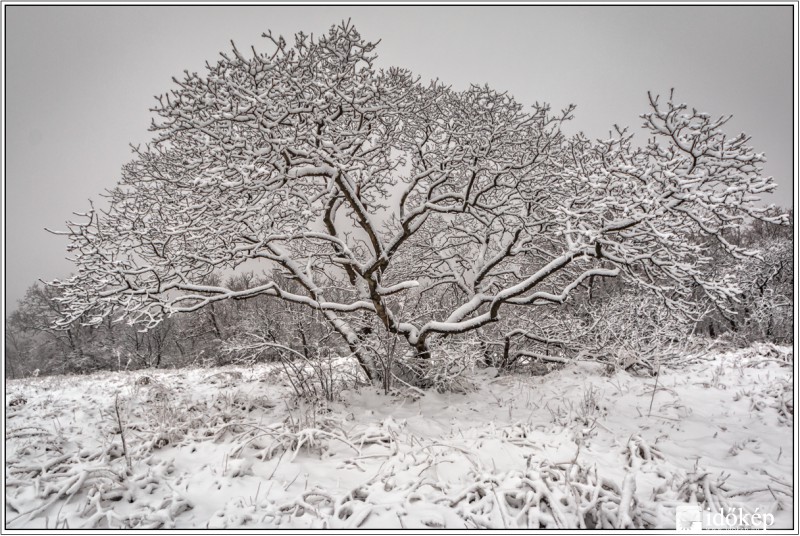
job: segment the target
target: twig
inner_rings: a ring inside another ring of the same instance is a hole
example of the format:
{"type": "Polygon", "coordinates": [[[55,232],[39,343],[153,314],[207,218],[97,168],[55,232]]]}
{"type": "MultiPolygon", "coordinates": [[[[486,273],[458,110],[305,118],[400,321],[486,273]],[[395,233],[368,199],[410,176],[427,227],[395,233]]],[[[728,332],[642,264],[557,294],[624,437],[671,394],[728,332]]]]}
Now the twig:
{"type": "Polygon", "coordinates": [[[655,382],[652,394],[649,408],[648,413],[648,417],[650,417],[654,400],[654,397],[657,390],[660,373],[661,363],[659,363],[655,379],[655,382]]]}
{"type": "Polygon", "coordinates": [[[122,442],[123,450],[124,455],[127,463],[128,470],[131,471],[131,461],[128,452],[127,445],[125,437],[124,430],[121,419],[119,408],[118,397],[118,393],[115,396],[115,410],[119,428],[122,442]]]}
{"type": "Polygon", "coordinates": [[[267,480],[272,480],[273,477],[279,466],[283,456],[286,452],[286,450],[282,451],[278,459],[276,464],[267,480]]]}
{"type": "Polygon", "coordinates": [[[284,491],[287,491],[291,486],[297,479],[301,473],[303,471],[299,471],[292,481],[287,484],[284,488],[284,491]]]}

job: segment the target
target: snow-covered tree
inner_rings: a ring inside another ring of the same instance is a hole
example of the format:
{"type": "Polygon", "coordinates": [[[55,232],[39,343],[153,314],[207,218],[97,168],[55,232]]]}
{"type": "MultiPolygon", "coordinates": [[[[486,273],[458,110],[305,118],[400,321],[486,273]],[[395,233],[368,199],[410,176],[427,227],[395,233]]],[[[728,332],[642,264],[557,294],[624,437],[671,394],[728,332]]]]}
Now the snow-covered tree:
{"type": "MultiPolygon", "coordinates": [[[[713,337],[724,335],[741,344],[747,345],[755,341],[767,341],[786,344],[793,340],[792,311],[794,303],[793,272],[794,263],[792,227],[771,225],[757,220],[733,233],[728,233],[730,240],[751,250],[756,254],[743,260],[732,259],[712,250],[709,254],[717,260],[708,270],[714,273],[724,273],[733,278],[740,292],[735,303],[731,303],[731,311],[721,311],[711,305],[698,327],[713,337]]],[[[775,215],[785,212],[792,220],[792,211],[774,208],[771,212],[775,215]]]]}
{"type": "Polygon", "coordinates": [[[574,108],[553,114],[547,105],[523,106],[506,93],[478,85],[459,92],[438,82],[424,83],[404,69],[377,70],[374,44],[364,40],[348,22],[317,38],[297,34],[293,46],[267,33],[268,52],[232,50],[201,74],[186,72],[173,90],[157,99],[151,144],[135,149],[136,158],[124,167],[119,185],[110,191],[108,209],[87,211],[85,221],[69,223],[67,234],[77,268],[75,277],[51,283],[61,289],[64,326],[83,318],[98,322],[110,315],[153,327],[173,313],[194,311],[219,301],[266,295],[316,309],[345,342],[373,382],[380,376],[373,357],[364,347],[366,323],[402,339],[412,355],[428,360],[433,339],[469,332],[499,321],[512,308],[562,304],[576,288],[599,278],[619,276],[658,295],[671,309],[688,313],[697,288],[715,303],[725,304],[734,291],[731,281],[704,278],[702,240],[712,237],[731,255],[748,253],[724,239],[724,231],[748,219],[765,217],[757,202],[760,194],[772,191],[774,182],[761,174],[763,155],[750,149],[746,135],[728,136],[721,130],[727,119],[716,119],[670,100],[650,99],[650,111],[642,116],[651,138],[640,148],[623,128],[604,141],[565,136],[560,129],[574,108]],[[236,269],[277,269],[294,284],[288,290],[276,279],[241,288],[206,283],[212,274],[227,274],[236,269]]]}

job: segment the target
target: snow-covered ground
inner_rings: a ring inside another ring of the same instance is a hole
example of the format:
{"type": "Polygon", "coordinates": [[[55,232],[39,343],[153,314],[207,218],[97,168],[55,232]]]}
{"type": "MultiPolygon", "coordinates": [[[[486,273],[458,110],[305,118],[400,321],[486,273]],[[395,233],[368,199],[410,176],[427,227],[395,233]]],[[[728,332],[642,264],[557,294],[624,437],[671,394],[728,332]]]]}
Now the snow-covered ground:
{"type": "Polygon", "coordinates": [[[735,507],[774,514],[774,528],[792,528],[793,390],[791,349],[760,345],[745,350],[689,356],[662,368],[654,396],[654,378],[640,378],[593,363],[577,362],[544,376],[513,375],[494,377],[482,370],[473,377],[476,389],[467,393],[383,393],[371,387],[343,392],[339,402],[315,405],[296,401],[276,365],[241,368],[142,371],[15,380],[6,384],[6,528],[332,528],[625,527],[674,528],[676,506],[693,502],[713,511],[735,507]]]}

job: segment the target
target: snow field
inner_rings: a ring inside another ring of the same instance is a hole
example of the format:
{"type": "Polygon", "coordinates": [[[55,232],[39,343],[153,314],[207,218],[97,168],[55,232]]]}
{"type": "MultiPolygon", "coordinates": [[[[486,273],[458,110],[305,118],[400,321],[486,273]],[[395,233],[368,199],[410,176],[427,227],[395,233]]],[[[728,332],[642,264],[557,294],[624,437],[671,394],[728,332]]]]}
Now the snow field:
{"type": "Polygon", "coordinates": [[[6,387],[6,528],[513,528],[675,528],[675,507],[692,501],[714,511],[733,507],[774,513],[777,528],[791,528],[793,517],[792,444],[793,394],[791,349],[758,344],[745,350],[688,355],[662,366],[655,391],[655,378],[640,378],[590,362],[575,362],[544,376],[511,375],[495,377],[481,370],[473,373],[467,393],[397,391],[388,395],[373,387],[345,390],[337,402],[324,403],[296,400],[278,365],[105,373],[8,381],[6,387]]]}

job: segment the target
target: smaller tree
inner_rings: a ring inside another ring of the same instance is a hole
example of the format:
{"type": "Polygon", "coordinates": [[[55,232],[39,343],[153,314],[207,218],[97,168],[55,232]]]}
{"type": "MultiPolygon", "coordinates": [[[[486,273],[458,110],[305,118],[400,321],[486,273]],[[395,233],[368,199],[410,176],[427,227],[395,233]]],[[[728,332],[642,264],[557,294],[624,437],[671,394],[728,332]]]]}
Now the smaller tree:
{"type": "MultiPolygon", "coordinates": [[[[707,313],[698,324],[698,329],[714,338],[723,335],[745,345],[755,341],[769,341],[784,344],[793,340],[792,317],[791,313],[794,303],[793,272],[794,268],[792,227],[787,225],[776,225],[768,220],[753,220],[728,234],[728,239],[740,247],[747,248],[752,254],[744,259],[731,258],[713,244],[708,247],[709,255],[716,261],[705,269],[716,277],[722,274],[732,279],[739,291],[729,302],[727,308],[721,308],[712,302],[699,300],[707,307],[707,313]]],[[[785,212],[778,209],[769,209],[768,214],[778,217],[785,212]]],[[[786,216],[791,222],[793,211],[785,211],[786,216]]]]}

